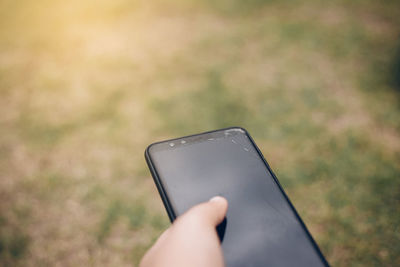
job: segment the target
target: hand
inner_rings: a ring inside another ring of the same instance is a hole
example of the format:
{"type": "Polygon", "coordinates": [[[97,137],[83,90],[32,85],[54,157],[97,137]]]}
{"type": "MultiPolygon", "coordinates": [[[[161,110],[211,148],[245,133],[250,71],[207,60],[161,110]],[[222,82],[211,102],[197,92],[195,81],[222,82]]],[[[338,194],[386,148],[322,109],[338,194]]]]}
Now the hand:
{"type": "Polygon", "coordinates": [[[224,267],[224,260],[219,238],[216,230],[216,226],[223,221],[227,211],[228,203],[225,198],[217,196],[206,202],[193,207],[181,216],[176,219],[171,227],[166,230],[146,253],[141,262],[140,267],[185,267],[189,266],[194,267],[224,267]]]}

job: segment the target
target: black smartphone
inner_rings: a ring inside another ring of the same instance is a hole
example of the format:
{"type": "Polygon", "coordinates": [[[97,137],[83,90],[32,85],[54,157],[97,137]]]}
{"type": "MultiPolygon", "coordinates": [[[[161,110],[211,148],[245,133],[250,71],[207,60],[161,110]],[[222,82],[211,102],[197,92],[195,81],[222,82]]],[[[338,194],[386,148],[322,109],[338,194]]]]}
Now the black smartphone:
{"type": "Polygon", "coordinates": [[[318,247],[279,183],[262,154],[249,134],[245,129],[238,127],[233,127],[151,144],[145,151],[145,158],[171,221],[196,204],[207,201],[212,197],[217,195],[225,197],[228,201],[229,207],[225,220],[218,228],[225,260],[226,266],[230,267],[243,266],[307,266],[329,266],[318,247]]]}

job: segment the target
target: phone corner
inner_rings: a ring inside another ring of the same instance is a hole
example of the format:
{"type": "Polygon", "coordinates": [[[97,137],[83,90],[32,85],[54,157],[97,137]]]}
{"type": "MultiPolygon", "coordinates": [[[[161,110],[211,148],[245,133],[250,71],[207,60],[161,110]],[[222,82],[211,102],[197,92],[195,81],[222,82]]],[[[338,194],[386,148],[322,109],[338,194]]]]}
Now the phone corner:
{"type": "Polygon", "coordinates": [[[238,126],[231,126],[233,127],[229,127],[228,130],[237,131],[243,133],[248,134],[248,132],[244,127],[238,126]]]}
{"type": "Polygon", "coordinates": [[[145,148],[144,152],[144,156],[146,160],[146,161],[150,160],[150,155],[152,148],[154,145],[154,143],[153,143],[149,145],[145,148]]]}

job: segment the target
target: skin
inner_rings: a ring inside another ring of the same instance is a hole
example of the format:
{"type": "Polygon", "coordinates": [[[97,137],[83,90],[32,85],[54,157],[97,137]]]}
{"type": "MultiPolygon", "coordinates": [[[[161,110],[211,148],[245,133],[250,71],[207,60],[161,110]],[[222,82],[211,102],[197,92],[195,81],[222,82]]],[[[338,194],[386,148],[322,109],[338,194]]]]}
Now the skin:
{"type": "Polygon", "coordinates": [[[147,252],[140,263],[140,267],[185,267],[189,266],[194,267],[206,266],[211,267],[221,267],[225,266],[222,250],[216,230],[216,226],[221,223],[225,216],[228,208],[228,203],[225,198],[217,196],[213,198],[209,201],[195,206],[176,219],[170,228],[169,228],[160,236],[156,242],[147,252]]]}

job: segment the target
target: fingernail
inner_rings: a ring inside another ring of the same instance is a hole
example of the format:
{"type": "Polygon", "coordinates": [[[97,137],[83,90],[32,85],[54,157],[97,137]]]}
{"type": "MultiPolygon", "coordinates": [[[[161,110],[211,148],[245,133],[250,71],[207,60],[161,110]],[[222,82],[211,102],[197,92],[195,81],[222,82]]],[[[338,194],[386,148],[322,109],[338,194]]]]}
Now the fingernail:
{"type": "Polygon", "coordinates": [[[223,197],[219,196],[216,196],[212,197],[209,201],[211,202],[216,201],[220,201],[224,199],[223,197]]]}

